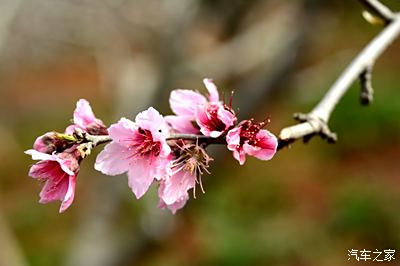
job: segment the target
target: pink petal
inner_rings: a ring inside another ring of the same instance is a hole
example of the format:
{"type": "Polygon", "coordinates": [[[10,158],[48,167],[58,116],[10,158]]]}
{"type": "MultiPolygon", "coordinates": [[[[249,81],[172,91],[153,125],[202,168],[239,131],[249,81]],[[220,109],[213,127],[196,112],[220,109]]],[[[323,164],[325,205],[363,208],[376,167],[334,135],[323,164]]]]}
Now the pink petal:
{"type": "Polygon", "coordinates": [[[44,160],[46,161],[40,161],[33,165],[31,167],[29,171],[29,176],[42,180],[46,180],[52,178],[62,176],[66,173],[62,170],[60,166],[57,162],[49,160],[44,160]]]}
{"type": "Polygon", "coordinates": [[[49,132],[41,136],[37,137],[33,145],[34,150],[45,153],[48,153],[45,151],[49,150],[48,144],[46,143],[45,139],[50,139],[46,136],[50,136],[51,133],[53,133],[53,132],[49,132]]]}
{"type": "Polygon", "coordinates": [[[197,92],[190,90],[186,90],[178,89],[172,91],[170,95],[169,101],[171,109],[175,114],[180,115],[194,117],[196,110],[197,105],[204,105],[207,101],[204,96],[197,92]]]}
{"type": "Polygon", "coordinates": [[[244,148],[240,146],[240,137],[241,129],[239,126],[228,131],[226,138],[227,143],[228,145],[227,146],[229,150],[233,151],[233,157],[237,160],[239,161],[240,165],[244,164],[246,159],[245,157],[245,153],[243,149],[244,148]]]}
{"type": "Polygon", "coordinates": [[[208,117],[207,107],[205,106],[199,106],[196,111],[196,122],[200,128],[200,132],[204,135],[206,136],[210,136],[211,132],[208,126],[210,119],[209,115],[208,117]]]}
{"type": "Polygon", "coordinates": [[[219,102],[219,96],[217,88],[215,84],[214,84],[212,79],[205,78],[204,80],[203,78],[203,83],[204,83],[209,93],[209,100],[212,104],[213,103],[219,102]]]}
{"type": "Polygon", "coordinates": [[[239,149],[233,152],[233,155],[236,160],[238,160],[240,165],[244,165],[245,161],[246,161],[245,152],[242,148],[239,149]]]}
{"type": "MultiPolygon", "coordinates": [[[[167,205],[160,197],[160,200],[158,206],[158,208],[168,208],[174,214],[176,214],[177,210],[178,210],[184,207],[186,203],[189,198],[189,194],[187,192],[183,197],[179,199],[175,202],[171,204],[167,205]]],[[[163,188],[164,190],[162,183],[160,186],[159,193],[160,195],[160,190],[162,194],[163,188]]]]}
{"type": "Polygon", "coordinates": [[[118,175],[128,171],[131,163],[134,160],[133,155],[135,151],[129,149],[123,146],[118,143],[113,141],[105,146],[103,150],[99,154],[96,159],[95,169],[107,175],[118,175]]]}
{"type": "Polygon", "coordinates": [[[244,151],[248,154],[257,158],[261,160],[269,160],[275,155],[277,147],[277,138],[272,134],[266,130],[260,130],[260,132],[256,135],[259,140],[258,146],[253,146],[245,143],[243,146],[244,151]]]}
{"type": "Polygon", "coordinates": [[[162,193],[161,197],[164,202],[168,205],[172,204],[187,194],[187,191],[195,186],[195,177],[188,172],[183,170],[181,170],[169,177],[165,182],[165,187],[162,193]]]}
{"type": "Polygon", "coordinates": [[[168,175],[167,170],[169,170],[168,164],[170,163],[172,155],[170,153],[169,156],[165,157],[163,157],[159,156],[155,162],[153,162],[152,167],[154,167],[155,171],[154,169],[155,175],[154,173],[154,178],[159,181],[164,180],[166,180],[168,175]]]}
{"type": "Polygon", "coordinates": [[[146,110],[142,112],[137,115],[135,121],[137,126],[143,129],[150,130],[152,137],[153,142],[161,142],[161,147],[160,156],[166,156],[171,152],[170,146],[166,143],[166,138],[169,134],[170,129],[167,124],[164,118],[157,110],[151,107],[146,110]]]}
{"type": "Polygon", "coordinates": [[[121,118],[116,124],[112,124],[108,130],[109,134],[113,141],[114,141],[128,148],[131,144],[132,138],[137,131],[137,127],[134,122],[130,120],[125,118],[121,118]]]}
{"type": "Polygon", "coordinates": [[[33,160],[49,160],[54,161],[56,160],[54,156],[49,154],[40,152],[33,149],[29,149],[24,152],[26,154],[31,155],[33,160]]]}
{"type": "Polygon", "coordinates": [[[203,131],[207,133],[204,134],[208,134],[210,137],[214,138],[217,138],[223,134],[223,131],[213,131],[203,130],[202,133],[203,131]]]}
{"type": "Polygon", "coordinates": [[[74,123],[73,125],[69,125],[65,130],[65,134],[67,134],[72,135],[74,133],[76,126],[74,123]]]}
{"type": "Polygon", "coordinates": [[[65,176],[61,178],[61,180],[56,183],[54,179],[49,179],[45,184],[40,193],[40,198],[39,203],[45,204],[50,202],[59,200],[61,201],[64,199],[68,189],[68,176],[66,173],[65,176]]]}
{"type": "Polygon", "coordinates": [[[170,124],[172,128],[179,132],[179,133],[194,134],[198,134],[200,129],[196,129],[193,124],[192,122],[195,119],[191,116],[176,116],[172,115],[170,116],[166,116],[165,118],[166,122],[170,124]]]}
{"type": "Polygon", "coordinates": [[[95,122],[96,119],[91,107],[88,101],[84,99],[79,99],[76,105],[76,108],[74,112],[74,117],[73,119],[75,124],[84,129],[90,124],[94,122],[95,122]]]}
{"type": "Polygon", "coordinates": [[[74,175],[74,173],[71,169],[72,160],[65,160],[55,155],[52,156],[54,156],[56,161],[59,163],[62,170],[69,175],[74,175]]]}
{"type": "Polygon", "coordinates": [[[70,176],[69,177],[68,184],[68,188],[61,205],[59,211],[61,213],[62,213],[69,208],[72,203],[74,199],[76,182],[76,176],[74,175],[70,176]]]}
{"type": "Polygon", "coordinates": [[[229,127],[233,126],[236,121],[236,116],[231,112],[225,109],[223,105],[219,106],[217,113],[218,114],[218,118],[226,125],[226,129],[231,128],[229,127]]]}
{"type": "Polygon", "coordinates": [[[152,165],[150,160],[142,159],[138,159],[131,163],[128,173],[128,184],[131,189],[135,195],[138,199],[143,196],[148,189],[152,183],[156,174],[156,165],[152,165]]]}
{"type": "Polygon", "coordinates": [[[40,203],[47,203],[51,201],[58,200],[63,200],[68,186],[68,174],[63,171],[58,163],[54,161],[41,161],[32,166],[29,172],[29,175],[35,178],[42,180],[47,180],[40,194],[40,203]]]}
{"type": "Polygon", "coordinates": [[[224,108],[223,104],[209,104],[206,106],[198,106],[196,113],[196,121],[200,128],[200,132],[206,136],[210,136],[216,138],[220,136],[229,128],[233,126],[236,121],[236,116],[224,108]]]}
{"type": "Polygon", "coordinates": [[[141,128],[149,130],[153,133],[154,132],[159,130],[159,129],[165,122],[162,116],[157,110],[152,107],[150,107],[146,110],[141,112],[137,115],[135,119],[135,123],[141,128]]]}
{"type": "Polygon", "coordinates": [[[236,150],[238,145],[240,144],[240,134],[241,130],[239,126],[228,131],[226,138],[227,143],[228,145],[228,149],[232,151],[236,150]]]}

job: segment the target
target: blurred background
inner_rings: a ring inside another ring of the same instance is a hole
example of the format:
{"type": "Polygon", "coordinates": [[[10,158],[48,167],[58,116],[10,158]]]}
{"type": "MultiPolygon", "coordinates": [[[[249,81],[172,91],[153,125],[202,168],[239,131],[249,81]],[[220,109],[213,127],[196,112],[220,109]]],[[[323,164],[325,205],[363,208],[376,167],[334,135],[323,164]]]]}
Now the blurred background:
{"type": "MultiPolygon", "coordinates": [[[[173,88],[190,88],[204,91],[202,78],[211,77],[226,95],[235,89],[234,108],[240,108],[240,118],[272,119],[268,128],[277,135],[283,126],[292,124],[292,113],[309,111],[319,100],[349,62],[382,28],[366,23],[361,16],[362,7],[357,1],[277,0],[21,0],[0,1],[0,266],[36,266],[223,265],[359,265],[354,259],[348,262],[348,249],[371,250],[396,249],[396,260],[386,264],[400,265],[400,169],[399,165],[400,147],[400,75],[400,41],[395,42],[377,62],[373,75],[375,99],[370,107],[359,106],[359,86],[355,83],[333,114],[330,125],[339,135],[339,143],[330,145],[317,138],[305,145],[299,141],[278,153],[273,160],[265,162],[250,158],[242,168],[224,147],[211,147],[214,158],[210,175],[202,176],[206,192],[190,200],[184,209],[173,215],[168,211],[158,209],[155,187],[138,201],[128,187],[126,175],[111,177],[105,176],[92,169],[96,153],[83,162],[78,178],[75,202],[65,214],[58,214],[59,202],[41,206],[38,202],[41,185],[27,175],[32,160],[22,152],[31,147],[36,137],[50,130],[62,131],[69,123],[78,98],[88,98],[96,115],[109,125],[123,116],[133,119],[138,112],[151,105],[169,115],[168,96],[173,88]]],[[[383,1],[394,10],[400,11],[400,1],[383,1]]]]}

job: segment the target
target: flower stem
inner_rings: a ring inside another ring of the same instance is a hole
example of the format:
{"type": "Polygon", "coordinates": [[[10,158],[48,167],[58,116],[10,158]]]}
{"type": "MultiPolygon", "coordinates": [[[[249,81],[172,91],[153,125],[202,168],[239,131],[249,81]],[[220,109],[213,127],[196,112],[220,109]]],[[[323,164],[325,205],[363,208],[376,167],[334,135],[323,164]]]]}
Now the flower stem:
{"type": "Polygon", "coordinates": [[[108,135],[91,135],[86,133],[84,137],[84,138],[87,142],[91,142],[93,146],[94,147],[98,145],[110,142],[112,140],[110,136],[108,135]]]}

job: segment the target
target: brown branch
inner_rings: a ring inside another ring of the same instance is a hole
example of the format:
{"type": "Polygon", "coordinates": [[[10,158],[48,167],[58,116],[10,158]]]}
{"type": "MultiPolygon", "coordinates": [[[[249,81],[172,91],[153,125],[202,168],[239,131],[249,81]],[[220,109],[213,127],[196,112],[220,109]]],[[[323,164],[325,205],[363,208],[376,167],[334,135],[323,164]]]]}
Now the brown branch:
{"type": "Polygon", "coordinates": [[[198,141],[200,145],[201,144],[204,144],[203,143],[208,145],[211,144],[226,144],[226,142],[225,138],[214,138],[207,136],[203,135],[189,134],[171,134],[170,136],[166,138],[167,141],[176,140],[187,140],[198,141]]]}
{"type": "Polygon", "coordinates": [[[296,116],[302,123],[284,128],[279,133],[280,144],[279,148],[286,146],[298,139],[302,138],[307,141],[315,135],[319,135],[331,142],[336,142],[336,135],[329,130],[328,123],[330,117],[334,109],[340,100],[354,82],[356,80],[360,78],[364,87],[362,91],[366,98],[372,98],[372,87],[367,88],[370,84],[370,72],[374,63],[388,47],[400,34],[400,13],[395,14],[378,2],[379,1],[362,1],[371,4],[374,8],[386,16],[390,17],[390,21],[387,25],[359,54],[350,64],[331,87],[320,102],[316,105],[312,111],[304,115],[296,116]]]}

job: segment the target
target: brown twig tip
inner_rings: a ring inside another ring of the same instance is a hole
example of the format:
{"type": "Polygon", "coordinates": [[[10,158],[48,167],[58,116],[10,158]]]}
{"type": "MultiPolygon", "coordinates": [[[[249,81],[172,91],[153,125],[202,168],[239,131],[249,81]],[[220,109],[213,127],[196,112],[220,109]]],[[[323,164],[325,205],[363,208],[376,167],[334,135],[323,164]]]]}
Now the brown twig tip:
{"type": "Polygon", "coordinates": [[[372,77],[372,65],[368,67],[360,74],[361,92],[360,97],[360,101],[362,105],[369,105],[373,100],[373,96],[372,77]]]}
{"type": "Polygon", "coordinates": [[[395,17],[394,13],[387,7],[381,3],[377,0],[359,0],[373,15],[377,16],[382,19],[385,23],[386,24],[390,23],[395,17]]]}

